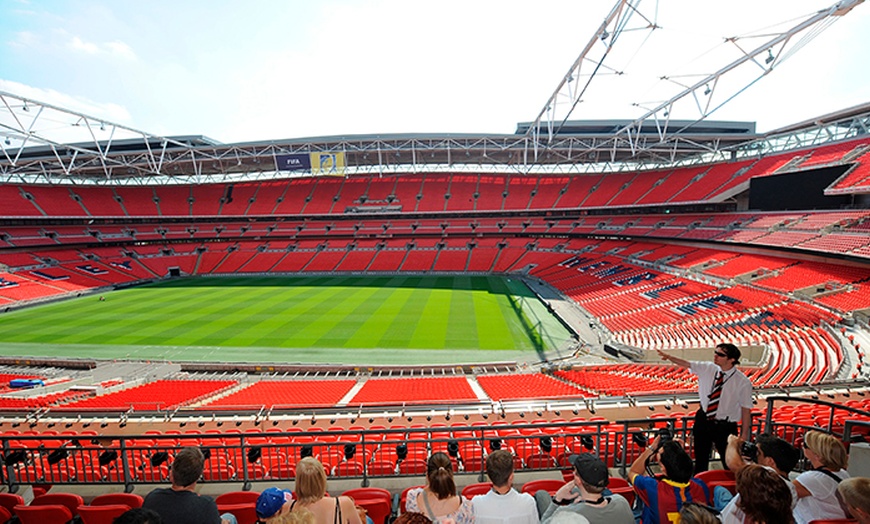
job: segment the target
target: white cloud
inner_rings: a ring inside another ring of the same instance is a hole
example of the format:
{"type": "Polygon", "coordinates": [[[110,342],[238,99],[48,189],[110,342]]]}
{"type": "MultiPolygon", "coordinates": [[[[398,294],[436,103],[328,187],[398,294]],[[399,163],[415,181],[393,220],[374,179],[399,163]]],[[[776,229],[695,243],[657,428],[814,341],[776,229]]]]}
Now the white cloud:
{"type": "Polygon", "coordinates": [[[14,34],[12,39],[8,41],[9,45],[16,48],[27,48],[35,45],[38,40],[37,36],[33,33],[29,31],[19,31],[14,34]]]}
{"type": "Polygon", "coordinates": [[[83,114],[92,117],[97,120],[103,119],[107,122],[111,122],[130,125],[131,117],[130,112],[124,107],[118,104],[97,102],[83,97],[76,96],[50,89],[44,89],[0,78],[0,91],[8,92],[24,98],[58,107],[83,114]]]}
{"type": "Polygon", "coordinates": [[[136,60],[136,54],[130,46],[123,42],[118,40],[109,42],[97,43],[84,41],[78,36],[74,36],[68,44],[68,47],[74,51],[81,52],[91,55],[104,55],[118,58],[126,60],[136,60]]]}

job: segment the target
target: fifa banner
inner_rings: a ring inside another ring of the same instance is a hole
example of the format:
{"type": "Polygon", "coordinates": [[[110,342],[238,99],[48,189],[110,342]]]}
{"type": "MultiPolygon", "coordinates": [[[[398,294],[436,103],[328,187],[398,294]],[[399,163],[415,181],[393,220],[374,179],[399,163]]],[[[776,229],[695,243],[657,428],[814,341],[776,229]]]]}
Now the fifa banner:
{"type": "Polygon", "coordinates": [[[342,152],[317,152],[319,153],[301,154],[293,154],[275,155],[276,170],[281,171],[310,171],[315,175],[323,175],[344,176],[346,167],[345,162],[345,154],[342,152]]]}

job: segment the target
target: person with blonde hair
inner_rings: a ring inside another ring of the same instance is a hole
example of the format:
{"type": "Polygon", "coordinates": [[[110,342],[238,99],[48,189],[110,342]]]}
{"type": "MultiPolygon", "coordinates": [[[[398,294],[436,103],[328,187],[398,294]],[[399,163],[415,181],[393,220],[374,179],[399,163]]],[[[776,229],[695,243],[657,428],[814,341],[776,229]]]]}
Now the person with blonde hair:
{"type": "Polygon", "coordinates": [[[862,477],[852,477],[841,481],[838,487],[838,492],[849,510],[851,516],[861,524],[870,524],[870,478],[862,477]]]}
{"type": "Polygon", "coordinates": [[[296,498],[292,503],[290,510],[294,512],[310,511],[314,517],[314,524],[362,524],[353,499],[345,496],[335,497],[326,496],[327,475],[323,466],[318,460],[312,457],[305,457],[296,464],[296,487],[295,492],[296,498]]]}
{"type": "Polygon", "coordinates": [[[714,512],[715,510],[711,507],[693,502],[686,502],[682,507],[679,513],[681,524],[720,524],[720,520],[714,512]]]}
{"type": "Polygon", "coordinates": [[[443,523],[451,520],[458,524],[470,524],[474,523],[473,507],[470,501],[456,494],[456,487],[453,475],[452,463],[448,455],[442,452],[437,452],[431,455],[427,463],[427,481],[425,487],[413,489],[408,492],[405,511],[410,512],[417,512],[422,513],[435,522],[443,523]]]}
{"type": "Polygon", "coordinates": [[[269,524],[316,524],[316,518],[312,512],[301,507],[300,509],[283,513],[275,517],[269,524]]]}
{"type": "Polygon", "coordinates": [[[812,520],[829,519],[841,519],[847,517],[837,497],[837,489],[840,482],[850,476],[846,470],[848,463],[848,456],[844,445],[838,438],[820,431],[808,431],[804,437],[804,455],[814,468],[801,474],[793,481],[799,501],[794,508],[794,516],[798,524],[806,524],[812,520]]]}

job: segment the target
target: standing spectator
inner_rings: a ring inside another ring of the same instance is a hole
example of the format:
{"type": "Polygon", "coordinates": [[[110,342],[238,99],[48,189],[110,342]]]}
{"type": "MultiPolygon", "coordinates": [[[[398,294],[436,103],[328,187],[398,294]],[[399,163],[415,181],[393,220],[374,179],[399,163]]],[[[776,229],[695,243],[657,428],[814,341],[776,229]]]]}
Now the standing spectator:
{"type": "Polygon", "coordinates": [[[429,458],[427,464],[427,482],[425,487],[412,489],[407,494],[405,511],[422,513],[433,521],[442,523],[452,521],[456,524],[471,524],[475,521],[472,503],[463,497],[456,495],[456,486],[453,476],[452,463],[448,455],[442,452],[435,452],[429,458]]]}
{"type": "Polygon", "coordinates": [[[803,472],[793,481],[798,497],[798,502],[794,509],[795,520],[800,524],[805,524],[816,519],[845,519],[845,512],[836,496],[839,482],[849,477],[847,470],[848,458],[844,444],[834,436],[817,431],[808,431],[804,437],[804,454],[813,466],[813,470],[803,472]]]}
{"type": "Polygon", "coordinates": [[[697,502],[710,505],[710,496],[708,488],[702,481],[692,478],[693,466],[691,458],[680,443],[672,440],[662,443],[661,436],[657,436],[652,445],[646,448],[632,464],[629,471],[629,480],[633,485],[644,503],[642,518],[643,524],[669,524],[678,516],[685,502],[697,502]],[[664,475],[660,481],[652,476],[644,475],[649,460],[655,455],[664,475]]]}
{"type": "Polygon", "coordinates": [[[154,511],[159,514],[164,524],[235,524],[236,518],[230,514],[220,515],[216,503],[212,498],[198,495],[196,491],[197,483],[203,472],[205,458],[198,447],[185,447],[176,454],[170,469],[170,478],[171,486],[167,488],[158,488],[152,491],[145,497],[142,507],[154,511]]]}
{"type": "Polygon", "coordinates": [[[785,483],[781,482],[777,473],[770,469],[756,464],[749,464],[736,472],[736,487],[739,497],[738,506],[744,516],[739,524],[794,524],[794,518],[791,511],[791,494],[785,483]]]}
{"type": "Polygon", "coordinates": [[[710,453],[714,445],[724,462],[728,435],[738,434],[738,420],[740,424],[740,434],[748,441],[751,429],[752,385],[748,378],[737,368],[741,353],[735,345],[728,343],[721,343],[715,347],[713,363],[696,361],[689,361],[658,351],[661,358],[672,362],[681,367],[687,368],[698,377],[698,387],[700,408],[696,413],[694,425],[695,473],[706,471],[709,467],[710,453]]]}
{"type": "Polygon", "coordinates": [[[296,498],[289,507],[292,512],[301,512],[306,509],[312,513],[317,524],[362,524],[353,500],[347,496],[334,497],[326,496],[327,475],[323,466],[318,460],[312,457],[305,457],[296,464],[296,498]]]}
{"type": "Polygon", "coordinates": [[[539,520],[535,500],[528,493],[519,493],[512,487],[514,480],[514,463],[512,453],[503,450],[499,450],[489,454],[486,460],[486,472],[493,485],[491,490],[487,494],[474,497],[471,501],[476,524],[538,524],[539,520]]]}
{"type": "Polygon", "coordinates": [[[838,487],[838,492],[841,496],[851,515],[855,519],[861,524],[870,524],[870,478],[862,477],[852,477],[841,481],[838,487]]]}
{"type": "Polygon", "coordinates": [[[565,513],[580,514],[593,524],[633,524],[635,520],[630,506],[625,498],[617,494],[605,497],[604,492],[609,482],[609,472],[603,461],[593,454],[585,453],[578,455],[572,455],[569,460],[573,467],[573,480],[560,487],[552,497],[545,491],[540,491],[535,494],[539,510],[543,511],[541,519],[543,524],[552,524],[565,513]]]}

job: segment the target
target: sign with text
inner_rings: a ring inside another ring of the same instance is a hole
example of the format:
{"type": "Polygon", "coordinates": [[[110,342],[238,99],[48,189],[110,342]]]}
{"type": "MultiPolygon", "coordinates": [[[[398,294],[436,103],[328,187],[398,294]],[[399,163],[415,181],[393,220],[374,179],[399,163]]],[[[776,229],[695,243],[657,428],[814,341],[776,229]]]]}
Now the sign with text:
{"type": "Polygon", "coordinates": [[[309,154],[303,153],[301,154],[283,154],[275,155],[276,170],[281,171],[307,171],[311,169],[311,159],[309,154]]]}

